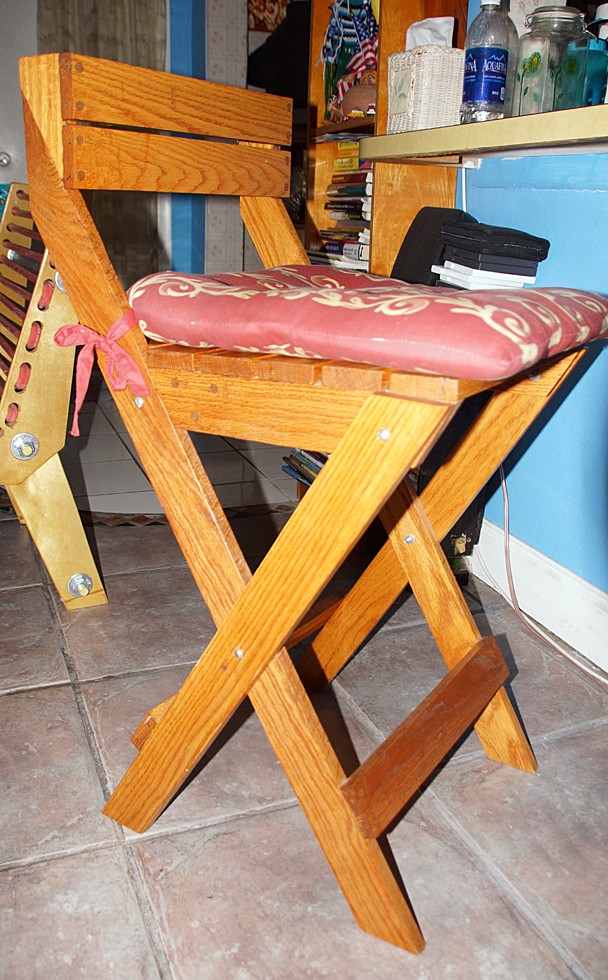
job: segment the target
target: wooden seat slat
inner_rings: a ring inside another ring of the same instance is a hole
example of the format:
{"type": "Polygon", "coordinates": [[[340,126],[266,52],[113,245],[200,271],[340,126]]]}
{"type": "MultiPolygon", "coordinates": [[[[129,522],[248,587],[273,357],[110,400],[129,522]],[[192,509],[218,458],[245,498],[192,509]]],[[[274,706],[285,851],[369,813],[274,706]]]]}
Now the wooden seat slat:
{"type": "Polygon", "coordinates": [[[227,376],[322,387],[334,390],[370,392],[379,391],[453,404],[474,393],[495,387],[495,383],[441,377],[432,375],[408,373],[360,363],[255,353],[251,354],[207,348],[202,349],[149,342],[147,361],[150,370],[227,376]]]}

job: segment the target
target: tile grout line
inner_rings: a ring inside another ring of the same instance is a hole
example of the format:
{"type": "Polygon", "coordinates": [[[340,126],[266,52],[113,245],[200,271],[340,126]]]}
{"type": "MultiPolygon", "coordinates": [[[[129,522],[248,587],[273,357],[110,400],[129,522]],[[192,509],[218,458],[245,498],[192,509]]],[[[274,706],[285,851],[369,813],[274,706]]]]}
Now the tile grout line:
{"type": "MultiPolygon", "coordinates": [[[[105,801],[109,799],[110,792],[106,773],[83,695],[81,683],[69,648],[68,641],[61,623],[56,603],[57,601],[49,585],[45,583],[42,588],[49,608],[54,629],[59,638],[60,647],[69,677],[70,684],[84,733],[105,801]]],[[[37,564],[42,565],[42,559],[36,554],[37,564]]]]}
{"type": "Polygon", "coordinates": [[[71,687],[71,681],[68,679],[61,681],[50,681],[36,684],[24,685],[19,687],[7,688],[0,690],[0,698],[7,696],[64,687],[71,687]]]}
{"type": "Polygon", "coordinates": [[[144,877],[136,857],[129,842],[125,840],[122,847],[129,877],[140,911],[146,932],[159,974],[160,980],[174,980],[174,975],[170,965],[168,956],[149,896],[144,877]]]}
{"type": "Polygon", "coordinates": [[[115,579],[130,575],[135,575],[144,572],[166,571],[174,568],[181,569],[189,567],[185,559],[182,561],[173,562],[160,565],[142,565],[136,568],[127,569],[119,571],[109,572],[104,572],[104,581],[115,579]]]}
{"type": "Polygon", "coordinates": [[[386,735],[382,730],[378,728],[354,699],[342,686],[336,679],[331,684],[332,688],[336,694],[339,701],[341,701],[349,707],[364,727],[380,745],[385,741],[386,735]]]}
{"type": "Polygon", "coordinates": [[[198,661],[194,659],[187,661],[183,661],[155,666],[151,665],[137,669],[130,670],[118,673],[111,673],[100,675],[83,677],[78,679],[79,685],[98,683],[109,680],[119,680],[142,675],[152,675],[177,668],[184,667],[192,668],[198,661]]]}
{"type": "MultiPolygon", "coordinates": [[[[145,887],[140,870],[135,860],[130,844],[126,840],[122,828],[113,823],[117,844],[121,849],[126,864],[128,876],[138,905],[150,947],[159,975],[159,980],[174,980],[158,926],[145,887]]],[[[51,615],[55,629],[59,631],[61,648],[69,675],[73,694],[85,736],[105,801],[111,796],[107,775],[96,739],[79,678],[58,614],[55,598],[48,585],[43,589],[45,597],[50,604],[51,615]]],[[[41,558],[36,554],[36,562],[41,564],[41,558]]]]}
{"type": "Polygon", "coordinates": [[[573,955],[548,928],[531,908],[523,896],[507,877],[490,859],[459,822],[441,802],[433,790],[429,787],[425,794],[431,804],[462,843],[474,856],[512,904],[550,947],[578,980],[593,980],[573,955]]]}
{"type": "Polygon", "coordinates": [[[555,731],[543,733],[535,736],[532,740],[535,743],[543,744],[573,735],[590,731],[608,725],[608,716],[604,716],[587,722],[582,722],[569,728],[556,729],[555,731]]]}
{"type": "Polygon", "coordinates": [[[268,482],[284,497],[286,502],[292,502],[292,498],[288,497],[280,487],[276,483],[274,478],[266,474],[250,459],[246,456],[237,448],[233,446],[233,451],[237,453],[240,457],[252,466],[256,473],[260,475],[262,479],[268,482]]]}
{"type": "Polygon", "coordinates": [[[235,812],[195,823],[153,831],[147,831],[135,838],[127,837],[121,825],[115,824],[116,838],[111,841],[98,841],[36,855],[17,860],[0,863],[0,873],[33,867],[53,861],[103,850],[113,850],[131,848],[137,843],[154,841],[202,830],[206,830],[262,815],[281,812],[301,806],[296,798],[266,805],[259,808],[235,812]]]}
{"type": "Polygon", "coordinates": [[[295,798],[268,804],[259,807],[227,814],[179,827],[169,827],[154,831],[147,830],[136,838],[129,838],[125,837],[125,841],[131,845],[138,840],[147,841],[162,839],[180,834],[220,827],[235,821],[244,820],[264,814],[269,814],[299,807],[299,801],[295,798]]]}
{"type": "MultiPolygon", "coordinates": [[[[114,433],[118,438],[129,454],[130,457],[144,476],[153,491],[153,488],[146,472],[138,456],[136,458],[133,454],[130,448],[123,437],[124,433],[119,432],[115,427],[112,420],[110,418],[105,412],[103,406],[103,402],[99,401],[96,404],[111,427],[114,433]]],[[[112,398],[111,404],[115,405],[114,399],[112,398]]]]}
{"type": "Polygon", "coordinates": [[[35,867],[49,862],[105,850],[116,850],[122,847],[121,842],[117,837],[114,841],[99,841],[66,848],[64,850],[47,852],[20,859],[5,862],[0,864],[0,874],[12,871],[35,867]]]}

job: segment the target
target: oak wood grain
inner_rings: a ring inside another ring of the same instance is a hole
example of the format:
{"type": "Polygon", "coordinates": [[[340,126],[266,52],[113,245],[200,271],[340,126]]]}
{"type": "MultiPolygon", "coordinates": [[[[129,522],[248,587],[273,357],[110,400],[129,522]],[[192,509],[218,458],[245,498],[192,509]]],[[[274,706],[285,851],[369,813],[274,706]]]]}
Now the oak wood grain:
{"type": "Polygon", "coordinates": [[[267,195],[278,197],[289,195],[290,153],[279,149],[257,148],[252,146],[182,138],[162,135],[66,124],[64,128],[64,179],[67,187],[79,189],[112,189],[165,192],[235,195],[267,195]]]}
{"type": "Polygon", "coordinates": [[[373,392],[388,390],[388,376],[390,372],[374,365],[352,364],[345,362],[334,361],[324,363],[321,370],[321,379],[324,387],[373,392]]]}
{"type": "MultiPolygon", "coordinates": [[[[517,380],[510,389],[495,394],[480,415],[475,423],[421,494],[421,501],[439,540],[443,538],[547,403],[547,399],[528,394],[529,384],[526,378],[522,394],[517,380]],[[463,460],[470,460],[470,465],[463,469],[463,460]]],[[[407,577],[389,540],[373,560],[344,600],[339,610],[330,620],[298,663],[298,670],[308,688],[321,691],[344,665],[407,585],[407,577]]],[[[552,392],[557,390],[585,352],[577,351],[542,369],[543,376],[552,392]]]]}
{"type": "Polygon", "coordinates": [[[227,719],[231,716],[378,511],[423,441],[432,441],[445,423],[448,410],[442,406],[408,402],[388,396],[370,395],[340,444],[262,562],[250,584],[233,607],[175,699],[103,810],[106,814],[140,832],[147,828],[170,800],[227,719]],[[346,514],[343,499],[350,479],[358,481],[359,493],[349,500],[346,514]],[[391,434],[385,440],[378,433],[387,431],[391,434]]]}
{"type": "Polygon", "coordinates": [[[480,633],[436,536],[431,523],[409,481],[405,479],[396,489],[382,510],[380,516],[394,551],[412,588],[441,653],[449,669],[453,668],[480,638],[480,633]]]}
{"type": "MultiPolygon", "coordinates": [[[[410,583],[447,666],[452,669],[480,638],[479,631],[461,591],[457,585],[437,537],[420,501],[408,481],[403,481],[381,512],[381,517],[393,548],[410,583]]],[[[489,758],[531,772],[536,771],[537,764],[529,743],[506,694],[501,689],[474,727],[489,758]]],[[[461,459],[462,469],[467,468],[468,460],[461,459]]]]}
{"type": "Polygon", "coordinates": [[[377,162],[374,166],[374,184],[370,260],[370,271],[377,275],[390,276],[399,249],[409,227],[420,209],[424,207],[455,207],[457,172],[455,168],[439,167],[424,167],[377,162]]]}
{"type": "Polygon", "coordinates": [[[249,197],[245,195],[241,199],[240,207],[241,215],[265,268],[288,264],[310,264],[302,243],[282,201],[275,199],[286,194],[267,198],[249,197]]]}
{"type": "Polygon", "coordinates": [[[379,844],[364,837],[351,807],[340,790],[344,775],[324,731],[287,654],[283,650],[272,662],[250,695],[255,709],[307,816],[311,826],[337,879],[341,882],[345,897],[360,928],[386,941],[414,953],[423,952],[424,940],[406,899],[390,870],[379,844]],[[301,779],[302,772],[310,774],[310,779],[301,779]]]}
{"type": "MultiPolygon", "coordinates": [[[[271,663],[283,639],[291,633],[340,560],[398,480],[408,458],[420,444],[430,444],[442,426],[447,409],[437,405],[407,404],[400,398],[370,396],[371,406],[345,437],[345,452],[333,456],[333,478],[321,477],[282,536],[249,588],[249,571],[186,431],[174,427],[154,387],[145,362],[146,343],[136,328],[119,341],[137,362],[151,393],[138,409],[130,392],[115,392],[115,400],[215,621],[223,626],[150,738],[120,787],[130,787],[136,820],[140,825],[165,804],[183,777],[183,750],[191,759],[224,723],[247,691],[262,701],[262,714],[269,694],[254,687],[265,665],[273,671],[271,688],[276,702],[268,708],[275,730],[282,732],[281,753],[298,761],[290,764],[291,779],[305,808],[315,806],[311,820],[327,851],[340,850],[333,860],[346,896],[362,927],[406,948],[421,949],[421,936],[379,849],[368,848],[338,788],[340,766],[326,743],[319,745],[319,733],[308,725],[306,744],[325,756],[325,766],[316,771],[301,763],[298,723],[286,706],[288,681],[305,700],[287,656],[280,653],[279,670],[271,663]],[[335,535],[324,534],[324,514],[341,505],[345,477],[353,452],[361,450],[360,440],[370,444],[359,455],[364,481],[362,498],[335,535]],[[299,577],[288,559],[307,542],[312,530],[314,560],[299,577]],[[247,656],[234,657],[234,636],[242,634],[247,656]],[[190,683],[197,687],[199,667],[211,683],[198,688],[192,703],[190,683]],[[249,654],[261,632],[264,642],[253,658],[249,654]],[[167,772],[154,766],[154,758],[165,760],[167,772]],[[232,672],[239,675],[240,684],[233,684],[232,672]],[[363,873],[353,873],[363,859],[363,873]],[[377,436],[386,427],[390,438],[377,436]],[[192,727],[191,708],[197,721],[192,727]]],[[[33,177],[32,207],[51,248],[81,320],[104,334],[128,306],[79,192],[64,187],[60,176],[62,161],[54,156],[52,136],[59,112],[55,97],[47,107],[37,87],[35,64],[30,60],[23,71],[28,162],[33,177]]],[[[119,792],[107,806],[121,809],[119,792]]],[[[104,356],[99,361],[107,380],[104,356]]]]}
{"type": "Polygon", "coordinates": [[[365,836],[376,838],[385,830],[412,796],[422,785],[460,737],[475,720],[508,677],[509,671],[493,636],[480,640],[420,704],[341,786],[345,795],[359,819],[365,836]]]}
{"type": "Polygon", "coordinates": [[[60,58],[62,113],[64,119],[103,123],[130,127],[162,130],[289,145],[291,141],[292,103],[290,99],[277,96],[262,95],[245,89],[76,54],[67,53],[49,57],[60,58]]]}
{"type": "MultiPolygon", "coordinates": [[[[343,598],[342,594],[332,593],[316,601],[298,626],[292,631],[285,644],[287,649],[294,647],[311,634],[322,627],[339,605],[343,598]]],[[[160,720],[168,710],[175,696],[171,697],[149,710],[131,737],[131,741],[139,751],[147,739],[152,733],[160,720]]]]}
{"type": "MultiPolygon", "coordinates": [[[[370,259],[370,271],[380,275],[390,275],[400,245],[413,219],[423,206],[453,207],[456,193],[456,170],[444,167],[429,168],[408,166],[401,164],[375,163],[374,168],[374,183],[370,259]]],[[[388,104],[387,92],[389,55],[404,50],[406,32],[411,24],[432,15],[426,11],[433,8],[431,0],[383,0],[380,10],[380,22],[376,119],[375,135],[386,133],[388,104]]],[[[446,14],[461,16],[458,0],[442,0],[442,8],[446,14]]],[[[466,12],[464,23],[466,32],[466,12]]]]}
{"type": "MultiPolygon", "coordinates": [[[[215,585],[214,595],[207,588],[205,598],[210,606],[229,607],[230,582],[240,581],[239,572],[249,575],[248,568],[187,433],[175,429],[154,387],[145,363],[146,341],[137,327],[121,338],[120,344],[136,361],[151,392],[140,409],[136,406],[131,390],[112,392],[118,407],[199,587],[210,581],[215,585]],[[172,467],[166,465],[167,453],[172,460],[172,467]],[[197,521],[193,523],[190,516],[197,513],[197,521]]],[[[31,202],[37,225],[48,245],[81,322],[104,334],[130,306],[110,263],[80,192],[65,188],[46,144],[45,134],[52,131],[57,108],[56,99],[47,105],[38,93],[38,78],[35,58],[21,60],[22,82],[31,202]],[[42,106],[36,120],[29,106],[42,106]]],[[[99,358],[101,370],[105,373],[105,356],[99,358]]]]}
{"type": "Polygon", "coordinates": [[[326,388],[252,379],[165,370],[152,368],[150,372],[156,387],[174,423],[179,427],[242,439],[250,439],[275,445],[313,446],[322,452],[332,452],[368,396],[365,391],[334,391],[326,388]]]}
{"type": "MultiPolygon", "coordinates": [[[[416,399],[455,404],[478,392],[499,387],[496,382],[477,381],[403,372],[362,363],[266,354],[232,352],[214,348],[189,348],[174,344],[150,342],[147,357],[149,369],[170,369],[177,377],[182,372],[213,374],[319,386],[345,391],[384,391],[416,399]]],[[[531,381],[524,375],[532,393],[545,396],[551,381],[545,382],[542,375],[540,382],[531,381]]]]}

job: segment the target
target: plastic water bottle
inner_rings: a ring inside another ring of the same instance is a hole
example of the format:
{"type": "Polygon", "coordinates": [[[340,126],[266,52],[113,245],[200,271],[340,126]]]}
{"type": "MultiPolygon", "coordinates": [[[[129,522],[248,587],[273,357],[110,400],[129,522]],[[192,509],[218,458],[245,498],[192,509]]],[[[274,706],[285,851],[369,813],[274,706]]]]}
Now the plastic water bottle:
{"type": "Polygon", "coordinates": [[[509,56],[509,39],[507,23],[500,10],[500,0],[483,0],[480,13],[473,21],[467,33],[465,44],[465,64],[463,94],[461,109],[461,123],[478,122],[502,118],[504,114],[505,89],[509,56]]]}

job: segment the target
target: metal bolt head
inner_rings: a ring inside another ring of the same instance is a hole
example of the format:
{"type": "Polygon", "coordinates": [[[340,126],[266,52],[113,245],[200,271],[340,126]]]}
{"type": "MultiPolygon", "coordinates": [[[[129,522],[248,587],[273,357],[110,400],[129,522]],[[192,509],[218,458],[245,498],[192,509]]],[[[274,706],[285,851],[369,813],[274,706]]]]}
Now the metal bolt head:
{"type": "Polygon", "coordinates": [[[244,655],[244,651],[242,649],[239,648],[235,649],[234,654],[235,658],[240,659],[242,659],[244,655]]]}
{"type": "Polygon", "coordinates": [[[405,544],[413,544],[415,541],[415,536],[411,533],[407,533],[404,539],[405,544]]]}
{"type": "Polygon", "coordinates": [[[60,276],[58,271],[56,271],[55,276],[55,282],[59,290],[65,293],[67,292],[63,284],[60,276]]]}
{"type": "Polygon", "coordinates": [[[138,396],[134,400],[135,405],[138,409],[139,408],[143,407],[144,402],[143,398],[138,396]]]}
{"type": "Polygon", "coordinates": [[[536,370],[535,370],[528,372],[528,378],[533,381],[535,381],[540,380],[541,376],[541,375],[540,371],[536,370]]]}
{"type": "Polygon", "coordinates": [[[387,428],[381,428],[378,433],[378,436],[381,441],[387,441],[391,435],[391,431],[387,428]]]}
{"type": "Polygon", "coordinates": [[[32,458],[37,454],[39,447],[39,443],[35,436],[26,432],[15,434],[10,443],[10,450],[13,456],[19,460],[26,461],[32,458]]]}
{"type": "Polygon", "coordinates": [[[0,154],[0,166],[4,167],[9,165],[11,161],[10,155],[7,152],[3,151],[0,154]]]}
{"type": "Polygon", "coordinates": [[[67,586],[69,594],[77,598],[82,598],[88,595],[92,589],[92,579],[87,573],[75,573],[69,580],[67,586]]]}

